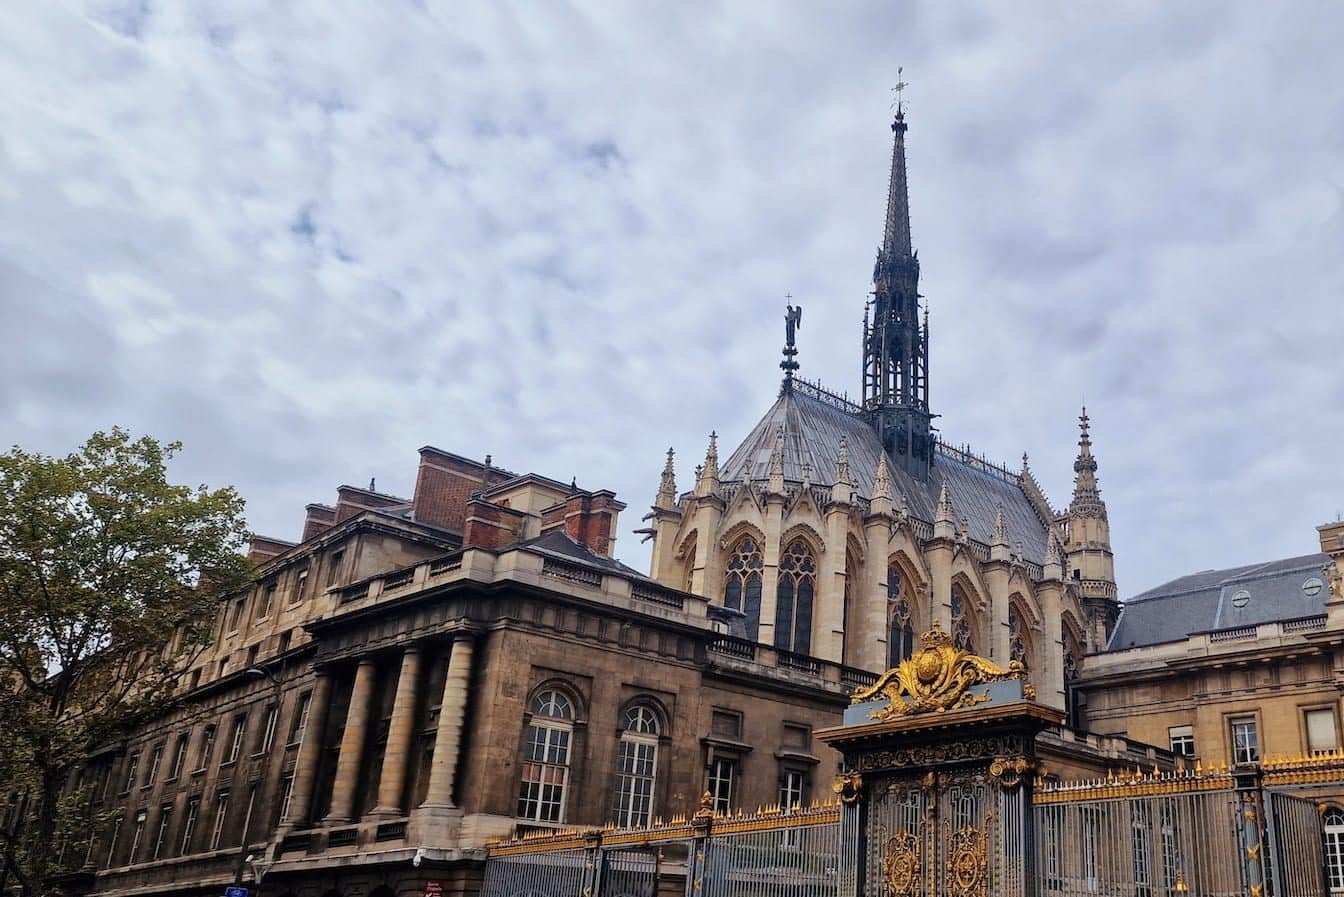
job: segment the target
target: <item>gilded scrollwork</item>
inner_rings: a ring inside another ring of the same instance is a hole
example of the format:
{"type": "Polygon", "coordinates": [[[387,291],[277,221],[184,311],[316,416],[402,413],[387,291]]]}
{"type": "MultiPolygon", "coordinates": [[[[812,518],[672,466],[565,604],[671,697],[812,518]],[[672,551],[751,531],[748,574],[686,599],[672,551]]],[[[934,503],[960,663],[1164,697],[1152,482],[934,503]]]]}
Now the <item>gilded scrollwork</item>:
{"type": "Polygon", "coordinates": [[[947,864],[947,884],[949,897],[986,897],[988,880],[987,839],[983,830],[970,826],[965,826],[951,834],[947,864]]]}
{"type": "Polygon", "coordinates": [[[856,704],[884,697],[888,703],[869,714],[875,719],[884,720],[926,712],[940,712],[959,707],[967,707],[989,699],[970,690],[973,686],[1006,680],[1025,679],[1027,670],[1019,661],[1013,661],[1005,668],[955,646],[950,635],[942,631],[935,619],[933,628],[920,638],[924,646],[911,657],[885,673],[872,686],[855,691],[852,700],[856,704]]]}
{"type": "Polygon", "coordinates": [[[848,805],[852,805],[858,802],[863,796],[863,780],[860,773],[852,771],[837,774],[833,780],[832,789],[842,803],[848,805]]]}
{"type": "Polygon", "coordinates": [[[883,881],[887,890],[888,897],[913,897],[917,894],[921,870],[919,837],[909,831],[903,830],[887,839],[883,859],[883,881]]]}
{"type": "Polygon", "coordinates": [[[990,776],[994,778],[1003,789],[1010,790],[1017,788],[1027,777],[1035,772],[1035,763],[1023,756],[1014,757],[997,757],[990,763],[988,771],[990,776]]]}

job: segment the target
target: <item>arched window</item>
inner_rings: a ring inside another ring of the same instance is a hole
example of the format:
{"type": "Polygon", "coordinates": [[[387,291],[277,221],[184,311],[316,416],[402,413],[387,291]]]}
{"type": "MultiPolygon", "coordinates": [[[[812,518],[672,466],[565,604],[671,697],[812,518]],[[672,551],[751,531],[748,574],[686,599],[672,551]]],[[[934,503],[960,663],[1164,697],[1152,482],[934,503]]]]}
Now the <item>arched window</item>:
{"type": "Polygon", "coordinates": [[[648,706],[636,705],[625,711],[617,761],[617,775],[613,811],[613,824],[622,827],[645,827],[651,820],[656,772],[659,726],[657,716],[648,706]]]}
{"type": "Polygon", "coordinates": [[[1028,652],[1022,619],[1020,613],[1015,605],[1010,604],[1008,618],[1010,645],[1009,660],[1019,662],[1026,666],[1028,661],[1028,652]]]}
{"type": "Polygon", "coordinates": [[[1325,862],[1329,885],[1332,895],[1344,891],[1344,811],[1333,807],[1326,810],[1323,819],[1324,826],[1325,862]]]}
{"type": "Polygon", "coordinates": [[[795,539],[780,558],[774,646],[778,649],[809,655],[816,570],[815,561],[806,543],[801,539],[795,539]]]}
{"type": "Polygon", "coordinates": [[[1063,635],[1063,646],[1062,667],[1066,717],[1069,725],[1078,729],[1081,725],[1077,695],[1074,682],[1078,674],[1078,661],[1080,654],[1077,639],[1067,627],[1063,635]]]}
{"type": "Polygon", "coordinates": [[[573,702],[559,690],[549,689],[536,694],[530,706],[532,716],[524,737],[522,771],[517,812],[518,817],[541,822],[562,822],[564,816],[574,715],[573,702]]]}
{"type": "Polygon", "coordinates": [[[888,649],[888,668],[894,668],[913,655],[914,637],[914,629],[909,599],[906,593],[904,579],[899,569],[894,566],[889,566],[887,584],[889,620],[888,649]]]}
{"type": "Polygon", "coordinates": [[[733,635],[754,640],[758,639],[762,585],[763,556],[759,545],[754,538],[748,536],[740,540],[728,560],[724,590],[724,607],[744,613],[745,617],[733,622],[730,629],[733,635]]]}
{"type": "Polygon", "coordinates": [[[975,652],[970,615],[971,611],[968,600],[959,586],[953,585],[951,596],[952,640],[955,647],[971,653],[975,652]]]}

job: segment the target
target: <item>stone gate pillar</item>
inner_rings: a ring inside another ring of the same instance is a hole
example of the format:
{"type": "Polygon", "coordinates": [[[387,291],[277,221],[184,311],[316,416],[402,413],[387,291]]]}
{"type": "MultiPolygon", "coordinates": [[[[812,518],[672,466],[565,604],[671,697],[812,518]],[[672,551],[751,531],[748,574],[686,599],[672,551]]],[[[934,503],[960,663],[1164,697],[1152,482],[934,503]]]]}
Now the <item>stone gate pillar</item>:
{"type": "Polygon", "coordinates": [[[1034,871],[1035,839],[1030,797],[1036,770],[1034,742],[1041,729],[1062,722],[1061,712],[1037,703],[1023,667],[1015,662],[1003,667],[954,647],[950,638],[936,623],[912,658],[856,694],[842,726],[817,732],[819,738],[843,754],[843,770],[833,786],[842,803],[842,849],[838,897],[1020,897],[1037,893],[1034,871]]]}

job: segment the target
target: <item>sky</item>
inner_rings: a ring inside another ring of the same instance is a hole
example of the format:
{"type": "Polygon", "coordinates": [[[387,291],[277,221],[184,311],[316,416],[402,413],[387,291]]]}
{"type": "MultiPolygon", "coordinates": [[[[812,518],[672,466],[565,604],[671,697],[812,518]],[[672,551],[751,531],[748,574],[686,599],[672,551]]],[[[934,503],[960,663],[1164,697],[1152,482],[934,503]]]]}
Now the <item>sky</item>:
{"type": "Polygon", "coordinates": [[[1325,3],[628,3],[232,2],[225,4],[52,0],[9,7],[0,47],[0,443],[63,455],[95,430],[117,425],[186,444],[173,472],[182,481],[238,486],[256,532],[296,540],[307,502],[331,502],[343,482],[409,496],[423,444],[596,488],[612,488],[627,504],[616,554],[645,569],[648,550],[633,533],[653,497],[667,447],[675,447],[683,489],[716,429],[726,456],[776,397],[786,294],[806,309],[798,340],[801,375],[854,395],[859,386],[861,316],[882,227],[890,154],[891,89],[903,67],[913,236],[931,316],[931,401],[944,437],[1017,468],[1023,451],[1054,506],[1069,502],[1079,407],[1086,401],[1123,597],[1189,572],[1317,551],[1316,526],[1344,511],[1338,464],[1344,439],[1344,53],[1344,7],[1325,3]]]}

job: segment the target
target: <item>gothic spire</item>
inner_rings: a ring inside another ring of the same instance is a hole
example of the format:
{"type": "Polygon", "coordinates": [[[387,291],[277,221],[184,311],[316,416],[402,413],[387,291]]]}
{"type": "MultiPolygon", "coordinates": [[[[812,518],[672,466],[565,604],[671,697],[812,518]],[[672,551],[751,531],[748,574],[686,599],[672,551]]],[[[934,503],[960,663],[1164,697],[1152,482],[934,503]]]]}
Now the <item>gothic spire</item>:
{"type": "Polygon", "coordinates": [[[891,126],[894,135],[884,231],[873,274],[872,324],[865,323],[863,409],[894,463],[919,479],[927,479],[934,447],[928,402],[927,321],[921,328],[918,287],[919,263],[912,246],[906,168],[905,135],[908,128],[900,105],[891,126]]]}
{"type": "Polygon", "coordinates": [[[1071,514],[1091,516],[1103,516],[1106,508],[1100,497],[1096,476],[1098,465],[1091,452],[1090,421],[1084,405],[1079,420],[1080,431],[1079,442],[1079,451],[1074,463],[1075,479],[1074,491],[1069,510],[1071,514]]]}
{"type": "Polygon", "coordinates": [[[706,453],[705,461],[698,471],[696,491],[698,495],[710,495],[716,493],[719,488],[719,476],[717,442],[717,432],[711,432],[706,453]]]}
{"type": "Polygon", "coordinates": [[[674,449],[670,446],[666,455],[666,462],[662,472],[660,485],[655,502],[655,507],[668,508],[676,507],[677,500],[677,491],[674,467],[674,449]]]}

